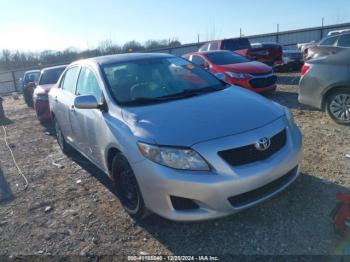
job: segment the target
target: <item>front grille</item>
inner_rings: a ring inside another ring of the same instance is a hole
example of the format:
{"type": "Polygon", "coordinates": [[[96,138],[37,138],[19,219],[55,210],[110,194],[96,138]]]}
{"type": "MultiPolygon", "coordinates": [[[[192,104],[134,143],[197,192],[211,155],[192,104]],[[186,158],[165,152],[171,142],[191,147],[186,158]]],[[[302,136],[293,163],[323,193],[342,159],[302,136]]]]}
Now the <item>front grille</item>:
{"type": "Polygon", "coordinates": [[[230,165],[237,166],[243,165],[267,159],[278,151],[285,145],[286,141],[286,129],[280,132],[274,136],[270,138],[271,142],[270,146],[267,150],[263,151],[256,149],[255,144],[251,144],[246,146],[241,147],[227,150],[218,152],[219,156],[229,163],[230,165]]]}
{"type": "Polygon", "coordinates": [[[277,191],[281,188],[287,184],[295,177],[298,167],[297,165],[295,168],[294,168],[286,174],[279,178],[261,187],[256,189],[239,195],[233,196],[229,198],[228,199],[230,203],[233,207],[238,208],[249,204],[258,201],[258,200],[270,195],[277,191]]]}
{"type": "Polygon", "coordinates": [[[251,87],[254,88],[262,88],[269,87],[276,84],[277,78],[275,75],[273,75],[268,77],[254,78],[249,81],[251,87]]]}

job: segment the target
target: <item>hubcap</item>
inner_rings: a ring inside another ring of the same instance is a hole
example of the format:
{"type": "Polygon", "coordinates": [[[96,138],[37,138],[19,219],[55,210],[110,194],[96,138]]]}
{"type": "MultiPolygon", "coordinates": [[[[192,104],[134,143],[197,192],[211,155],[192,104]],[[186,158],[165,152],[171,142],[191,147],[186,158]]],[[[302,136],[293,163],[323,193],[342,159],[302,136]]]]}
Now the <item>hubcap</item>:
{"type": "Polygon", "coordinates": [[[123,203],[128,209],[133,210],[137,208],[138,202],[138,195],[136,182],[133,176],[132,171],[129,167],[124,167],[120,174],[119,186],[120,196],[122,199],[123,203]]]}
{"type": "Polygon", "coordinates": [[[335,118],[342,121],[350,121],[350,95],[346,94],[338,94],[340,95],[335,96],[333,100],[331,101],[330,106],[330,111],[335,118]]]}

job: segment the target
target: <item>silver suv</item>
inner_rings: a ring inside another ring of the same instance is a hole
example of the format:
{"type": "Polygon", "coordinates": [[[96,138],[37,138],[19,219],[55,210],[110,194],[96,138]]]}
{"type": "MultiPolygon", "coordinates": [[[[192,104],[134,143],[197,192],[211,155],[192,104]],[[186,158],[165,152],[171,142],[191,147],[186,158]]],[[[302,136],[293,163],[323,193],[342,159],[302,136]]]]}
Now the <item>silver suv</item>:
{"type": "Polygon", "coordinates": [[[129,214],[136,219],[144,217],[147,209],[171,220],[188,221],[210,219],[232,214],[262,201],[276,194],[292,183],[298,176],[302,145],[301,134],[289,110],[263,97],[238,87],[228,85],[210,73],[184,59],[166,54],[125,54],[95,58],[76,62],[67,67],[56,87],[50,90],[49,97],[51,110],[56,130],[58,143],[64,152],[68,152],[72,148],[76,149],[107,174],[114,183],[118,197],[129,214]]]}

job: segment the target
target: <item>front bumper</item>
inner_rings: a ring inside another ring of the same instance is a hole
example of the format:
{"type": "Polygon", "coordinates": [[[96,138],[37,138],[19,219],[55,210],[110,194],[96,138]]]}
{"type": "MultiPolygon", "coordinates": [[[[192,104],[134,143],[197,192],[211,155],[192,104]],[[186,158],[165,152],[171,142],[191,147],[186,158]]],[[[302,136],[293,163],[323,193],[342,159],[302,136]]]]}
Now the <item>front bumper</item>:
{"type": "Polygon", "coordinates": [[[275,84],[260,88],[254,88],[250,85],[249,81],[252,79],[250,78],[239,80],[235,80],[231,78],[232,79],[225,80],[230,84],[235,85],[247,89],[256,93],[265,93],[274,91],[277,87],[277,85],[275,84]]]}
{"type": "Polygon", "coordinates": [[[301,134],[298,127],[286,125],[286,120],[282,118],[273,123],[258,129],[241,134],[200,143],[191,147],[197,151],[211,164],[213,170],[206,172],[182,171],[168,168],[146,160],[131,164],[138,181],[147,208],[165,218],[178,221],[191,221],[211,219],[229,215],[254,205],[263,201],[283,190],[295,180],[299,174],[299,163],[301,158],[302,142],[301,134]],[[284,128],[287,132],[287,141],[284,147],[266,160],[236,167],[231,166],[217,154],[218,151],[250,144],[262,137],[277,133],[284,128]],[[232,205],[229,200],[233,197],[256,190],[274,182],[288,173],[290,177],[270,190],[263,193],[249,202],[239,206],[232,205]],[[189,199],[196,203],[200,208],[186,210],[176,210],[171,201],[171,196],[189,199]]]}

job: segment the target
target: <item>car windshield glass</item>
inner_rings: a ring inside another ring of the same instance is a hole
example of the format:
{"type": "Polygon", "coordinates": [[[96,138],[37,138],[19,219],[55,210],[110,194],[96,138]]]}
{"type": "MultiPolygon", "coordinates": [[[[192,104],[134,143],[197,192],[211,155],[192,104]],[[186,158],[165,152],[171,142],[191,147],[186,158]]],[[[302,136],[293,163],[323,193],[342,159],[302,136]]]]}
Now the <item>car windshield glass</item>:
{"type": "Polygon", "coordinates": [[[39,85],[56,84],[58,80],[65,68],[56,68],[54,69],[50,69],[46,70],[41,74],[39,82],[39,85]]]}
{"type": "Polygon", "coordinates": [[[221,49],[234,51],[237,50],[246,49],[250,49],[251,47],[249,40],[245,38],[240,38],[238,39],[232,39],[224,40],[222,44],[223,46],[223,48],[221,49]]]}
{"type": "Polygon", "coordinates": [[[142,60],[115,64],[108,64],[101,67],[113,96],[119,104],[129,105],[130,104],[135,105],[139,104],[152,103],[174,99],[179,99],[190,96],[202,94],[208,92],[220,90],[226,86],[212,74],[191,63],[184,59],[175,57],[173,58],[162,58],[142,60]]]}
{"type": "Polygon", "coordinates": [[[38,80],[39,76],[40,73],[38,72],[34,72],[32,73],[27,73],[25,76],[24,83],[35,82],[38,80]]]}
{"type": "Polygon", "coordinates": [[[250,60],[238,54],[233,53],[229,52],[214,52],[216,53],[212,53],[206,54],[207,58],[214,64],[219,65],[224,65],[242,63],[249,62],[250,60]]]}

